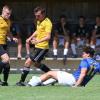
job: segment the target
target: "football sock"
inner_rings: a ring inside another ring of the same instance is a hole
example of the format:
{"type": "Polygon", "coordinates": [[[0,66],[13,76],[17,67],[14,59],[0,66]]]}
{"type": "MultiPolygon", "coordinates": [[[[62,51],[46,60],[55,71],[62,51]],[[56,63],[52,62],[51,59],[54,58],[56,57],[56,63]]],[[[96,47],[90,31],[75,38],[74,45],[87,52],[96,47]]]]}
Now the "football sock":
{"type": "Polygon", "coordinates": [[[41,64],[39,67],[42,71],[46,72],[50,71],[50,67],[49,69],[45,64],[41,64]]]}
{"type": "Polygon", "coordinates": [[[7,82],[10,70],[10,64],[9,63],[5,63],[3,72],[4,76],[4,82],[7,82]]]}
{"type": "Polygon", "coordinates": [[[1,61],[0,62],[0,75],[2,73],[3,67],[3,66],[6,64],[1,61]]]}
{"type": "Polygon", "coordinates": [[[49,79],[43,82],[43,85],[48,85],[54,83],[56,83],[58,81],[52,78],[49,79]]]}
{"type": "Polygon", "coordinates": [[[24,82],[30,70],[30,68],[28,67],[26,68],[25,66],[22,72],[21,77],[21,78],[20,82],[24,82]]]}

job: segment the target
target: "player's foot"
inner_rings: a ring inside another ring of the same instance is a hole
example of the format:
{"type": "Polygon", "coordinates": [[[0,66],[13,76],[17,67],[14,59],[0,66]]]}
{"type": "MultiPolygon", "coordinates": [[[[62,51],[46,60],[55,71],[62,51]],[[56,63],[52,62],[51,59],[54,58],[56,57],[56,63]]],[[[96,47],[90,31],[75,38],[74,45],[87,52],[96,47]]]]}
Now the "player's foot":
{"type": "Polygon", "coordinates": [[[3,86],[8,86],[8,83],[6,82],[0,82],[0,85],[3,86]]]}
{"type": "Polygon", "coordinates": [[[17,81],[16,86],[26,86],[24,82],[18,82],[17,81]]]}

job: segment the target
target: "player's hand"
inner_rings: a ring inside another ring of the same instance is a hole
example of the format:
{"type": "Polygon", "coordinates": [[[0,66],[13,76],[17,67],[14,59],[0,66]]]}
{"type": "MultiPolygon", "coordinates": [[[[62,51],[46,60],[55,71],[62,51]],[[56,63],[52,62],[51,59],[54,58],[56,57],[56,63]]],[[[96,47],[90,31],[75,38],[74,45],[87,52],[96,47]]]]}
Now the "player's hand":
{"type": "Polygon", "coordinates": [[[36,44],[40,42],[39,41],[35,39],[32,39],[31,42],[32,44],[36,44]]]}
{"type": "Polygon", "coordinates": [[[26,41],[26,43],[29,43],[30,41],[29,37],[26,41]]]}
{"type": "Polygon", "coordinates": [[[18,43],[18,39],[13,37],[13,41],[17,43],[18,43]]]}

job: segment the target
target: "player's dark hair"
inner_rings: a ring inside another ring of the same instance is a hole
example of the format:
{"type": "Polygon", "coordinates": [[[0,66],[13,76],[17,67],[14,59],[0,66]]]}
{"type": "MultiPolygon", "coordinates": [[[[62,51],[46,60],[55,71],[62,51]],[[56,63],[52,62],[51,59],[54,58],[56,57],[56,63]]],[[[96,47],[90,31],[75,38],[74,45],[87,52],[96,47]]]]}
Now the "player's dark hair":
{"type": "Polygon", "coordinates": [[[83,48],[83,52],[88,53],[86,54],[90,54],[91,57],[93,57],[95,52],[95,50],[89,46],[83,48]]]}
{"type": "Polygon", "coordinates": [[[42,7],[38,6],[34,9],[34,13],[37,13],[35,12],[41,11],[41,14],[46,14],[46,9],[42,7]]]}

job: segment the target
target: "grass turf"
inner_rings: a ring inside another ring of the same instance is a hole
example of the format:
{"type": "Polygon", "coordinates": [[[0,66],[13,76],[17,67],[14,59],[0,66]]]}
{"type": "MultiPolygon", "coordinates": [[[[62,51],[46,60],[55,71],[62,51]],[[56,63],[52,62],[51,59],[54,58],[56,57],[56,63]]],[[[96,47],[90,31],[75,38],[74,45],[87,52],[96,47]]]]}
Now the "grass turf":
{"type": "MultiPolygon", "coordinates": [[[[14,86],[17,81],[18,83],[18,81],[20,77],[20,75],[18,74],[10,74],[9,81],[9,86],[5,87],[7,86],[1,86],[0,89],[0,100],[99,100],[100,98],[100,75],[96,75],[90,83],[89,81],[89,84],[85,87],[72,88],[70,87],[57,85],[53,86],[45,86],[39,87],[41,86],[35,87],[22,87],[14,86]]],[[[31,75],[30,73],[27,79],[28,79],[32,76],[31,75]]]]}

